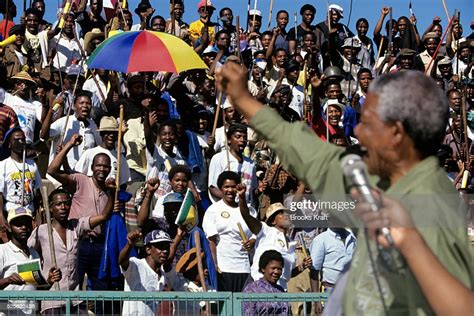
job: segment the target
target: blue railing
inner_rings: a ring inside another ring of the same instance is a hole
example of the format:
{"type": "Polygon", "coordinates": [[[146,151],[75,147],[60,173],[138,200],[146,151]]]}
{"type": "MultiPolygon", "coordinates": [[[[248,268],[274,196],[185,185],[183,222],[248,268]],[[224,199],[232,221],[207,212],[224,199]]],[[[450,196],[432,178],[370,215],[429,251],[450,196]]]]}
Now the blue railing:
{"type": "MultiPolygon", "coordinates": [[[[220,292],[195,293],[187,292],[127,292],[105,291],[83,291],[67,292],[45,291],[0,291],[0,309],[5,309],[0,311],[8,315],[15,315],[18,313],[7,308],[7,302],[30,301],[38,302],[43,301],[58,301],[65,305],[65,315],[72,315],[71,310],[72,303],[76,301],[81,301],[91,304],[96,304],[102,302],[110,302],[141,301],[161,303],[166,302],[173,302],[187,306],[188,304],[195,305],[201,302],[210,302],[216,306],[217,314],[225,316],[230,315],[234,316],[243,315],[243,302],[285,302],[289,303],[296,302],[310,303],[318,301],[327,301],[327,294],[321,293],[242,293],[220,292]]],[[[193,315],[186,312],[177,313],[174,315],[193,315]]],[[[120,310],[115,310],[111,314],[120,314],[120,310]]],[[[304,304],[303,313],[306,314],[306,304],[304,304]]]]}

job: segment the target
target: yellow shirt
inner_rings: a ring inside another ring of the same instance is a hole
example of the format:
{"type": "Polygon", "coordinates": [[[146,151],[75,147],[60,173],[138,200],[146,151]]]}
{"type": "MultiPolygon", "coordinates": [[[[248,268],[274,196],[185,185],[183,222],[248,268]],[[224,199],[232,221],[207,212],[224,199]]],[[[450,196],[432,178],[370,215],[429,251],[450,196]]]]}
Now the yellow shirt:
{"type": "MultiPolygon", "coordinates": [[[[205,26],[203,22],[199,19],[199,20],[192,22],[189,27],[189,35],[191,39],[193,42],[199,39],[202,35],[202,28],[205,26]]],[[[209,39],[212,45],[215,41],[215,25],[213,22],[211,27],[210,25],[209,28],[209,39]]]]}

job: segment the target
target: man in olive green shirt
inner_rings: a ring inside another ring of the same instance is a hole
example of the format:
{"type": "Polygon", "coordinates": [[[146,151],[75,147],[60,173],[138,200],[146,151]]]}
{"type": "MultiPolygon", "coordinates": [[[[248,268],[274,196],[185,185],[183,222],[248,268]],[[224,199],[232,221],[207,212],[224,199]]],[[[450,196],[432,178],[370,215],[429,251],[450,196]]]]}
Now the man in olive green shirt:
{"type": "MultiPolygon", "coordinates": [[[[385,184],[386,193],[394,196],[403,203],[410,212],[416,226],[433,252],[450,273],[469,288],[473,288],[474,283],[472,254],[467,237],[464,209],[457,204],[457,193],[434,155],[444,135],[448,117],[448,105],[445,97],[432,81],[419,72],[409,71],[382,77],[372,83],[363,108],[360,122],[354,132],[367,153],[364,158],[370,174],[378,177],[374,180],[385,184]]],[[[344,197],[345,189],[340,163],[341,149],[323,142],[303,123],[286,123],[273,110],[266,108],[252,97],[247,90],[245,69],[230,62],[217,73],[219,88],[225,91],[237,110],[247,118],[256,131],[267,139],[269,146],[275,150],[284,165],[315,192],[338,198],[344,197]]],[[[411,272],[406,268],[394,270],[379,261],[377,247],[372,241],[367,242],[376,263],[372,267],[364,234],[359,234],[358,239],[359,246],[354,254],[343,298],[342,309],[344,315],[381,315],[433,314],[411,272]]]]}

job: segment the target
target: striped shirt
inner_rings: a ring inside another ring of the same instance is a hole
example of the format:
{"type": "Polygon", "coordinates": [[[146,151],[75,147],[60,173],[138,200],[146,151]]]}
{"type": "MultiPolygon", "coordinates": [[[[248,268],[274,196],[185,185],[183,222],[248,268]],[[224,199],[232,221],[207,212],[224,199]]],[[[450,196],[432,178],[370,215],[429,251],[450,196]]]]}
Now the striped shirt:
{"type": "Polygon", "coordinates": [[[17,116],[14,110],[10,107],[6,105],[1,105],[0,103],[0,143],[3,142],[3,138],[6,132],[10,129],[18,125],[19,124],[17,116]]]}

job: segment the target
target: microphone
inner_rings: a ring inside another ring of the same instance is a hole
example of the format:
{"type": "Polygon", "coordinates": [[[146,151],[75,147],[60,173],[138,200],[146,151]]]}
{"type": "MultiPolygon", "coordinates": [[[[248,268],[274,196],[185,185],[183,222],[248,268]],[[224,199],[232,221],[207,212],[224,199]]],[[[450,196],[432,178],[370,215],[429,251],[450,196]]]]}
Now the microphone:
{"type": "MultiPolygon", "coordinates": [[[[380,206],[377,200],[373,195],[371,191],[367,176],[365,170],[366,165],[363,162],[361,157],[355,154],[348,154],[342,158],[341,163],[341,167],[344,176],[346,180],[350,187],[354,187],[357,189],[363,200],[365,202],[369,204],[372,212],[379,212],[380,206]]],[[[394,242],[390,232],[387,227],[380,228],[380,230],[391,246],[394,246],[394,242]]]]}

